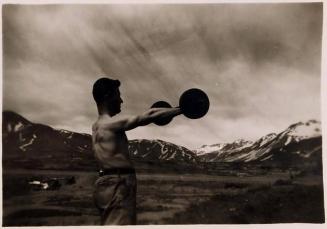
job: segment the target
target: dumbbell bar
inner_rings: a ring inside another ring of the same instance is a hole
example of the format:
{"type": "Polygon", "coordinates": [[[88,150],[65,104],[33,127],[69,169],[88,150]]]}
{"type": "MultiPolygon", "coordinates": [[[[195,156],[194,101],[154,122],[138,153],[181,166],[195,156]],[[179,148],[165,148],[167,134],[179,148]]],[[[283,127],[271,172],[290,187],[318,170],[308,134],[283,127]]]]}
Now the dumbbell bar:
{"type": "MultiPolygon", "coordinates": [[[[187,117],[191,119],[197,119],[202,117],[207,113],[209,109],[210,103],[209,99],[205,92],[201,90],[196,88],[192,88],[184,92],[181,96],[179,102],[179,107],[180,107],[183,114],[187,117]]],[[[168,102],[162,101],[158,101],[151,106],[151,108],[170,108],[172,107],[168,102]]],[[[154,122],[156,124],[161,126],[166,125],[171,122],[173,118],[164,118],[166,119],[161,119],[154,122]]]]}

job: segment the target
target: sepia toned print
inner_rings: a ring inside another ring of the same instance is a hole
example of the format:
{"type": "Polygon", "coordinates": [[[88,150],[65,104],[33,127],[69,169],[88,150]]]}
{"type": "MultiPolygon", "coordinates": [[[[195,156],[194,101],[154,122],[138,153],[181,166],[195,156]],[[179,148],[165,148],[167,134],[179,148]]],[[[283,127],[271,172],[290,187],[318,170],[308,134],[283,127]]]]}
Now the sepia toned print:
{"type": "Polygon", "coordinates": [[[7,4],[2,6],[3,34],[3,95],[2,144],[3,226],[48,226],[190,224],[325,223],[324,203],[320,93],[323,3],[236,4],[97,4],[59,4],[41,5],[7,4]]]}

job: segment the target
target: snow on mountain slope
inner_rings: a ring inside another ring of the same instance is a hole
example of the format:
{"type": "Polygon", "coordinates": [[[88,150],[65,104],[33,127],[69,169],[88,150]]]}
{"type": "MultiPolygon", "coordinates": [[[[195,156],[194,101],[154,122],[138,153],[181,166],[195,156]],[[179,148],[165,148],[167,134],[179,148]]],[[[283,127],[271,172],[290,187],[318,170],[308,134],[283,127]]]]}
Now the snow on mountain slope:
{"type": "Polygon", "coordinates": [[[202,161],[215,162],[243,162],[260,161],[273,160],[277,154],[286,153],[296,154],[298,157],[307,158],[311,156],[312,152],[317,152],[317,150],[321,141],[321,122],[314,120],[310,120],[306,122],[301,122],[291,125],[285,130],[278,134],[272,133],[262,137],[254,142],[239,140],[229,144],[217,144],[209,146],[204,146],[194,151],[200,159],[202,161]],[[311,144],[315,150],[310,150],[311,144]],[[310,147],[304,146],[309,144],[310,147]]]}
{"type": "MultiPolygon", "coordinates": [[[[210,145],[205,145],[196,150],[192,151],[180,146],[167,142],[159,140],[133,140],[129,141],[129,149],[131,158],[140,161],[166,161],[180,163],[214,162],[266,162],[278,160],[282,162],[287,161],[301,159],[321,158],[322,143],[320,122],[314,120],[310,120],[306,122],[300,122],[292,125],[283,131],[277,134],[273,133],[264,136],[253,142],[240,139],[230,143],[225,143],[210,145]]],[[[75,166],[77,158],[81,163],[81,167],[88,165],[90,160],[94,160],[92,149],[92,145],[91,136],[87,134],[77,133],[65,130],[57,130],[45,125],[33,123],[13,112],[3,112],[3,158],[9,161],[13,158],[20,158],[23,154],[25,159],[29,158],[42,164],[42,158],[52,158],[57,165],[59,161],[70,166],[75,166]]]]}
{"type": "Polygon", "coordinates": [[[300,122],[292,125],[284,131],[283,131],[279,137],[281,139],[286,137],[285,145],[287,145],[293,141],[299,142],[300,140],[312,138],[321,136],[321,123],[315,120],[310,120],[304,123],[300,122]]]}
{"type": "Polygon", "coordinates": [[[254,144],[258,144],[259,146],[260,147],[261,147],[267,144],[268,143],[278,135],[274,133],[272,133],[267,135],[265,136],[264,136],[255,142],[254,144]]]}
{"type": "Polygon", "coordinates": [[[227,162],[234,159],[231,159],[237,157],[239,151],[249,147],[254,143],[250,141],[246,141],[242,139],[239,139],[231,143],[226,143],[218,144],[207,146],[203,146],[200,148],[194,151],[201,161],[227,161],[227,162]]]}
{"type": "Polygon", "coordinates": [[[141,140],[130,140],[129,145],[129,149],[130,153],[133,157],[133,158],[145,160],[150,160],[171,161],[176,161],[192,163],[196,162],[196,155],[191,151],[183,147],[167,142],[160,140],[147,140],[143,139],[141,140]]]}
{"type": "MultiPolygon", "coordinates": [[[[58,130],[42,124],[32,123],[16,113],[7,111],[3,113],[3,136],[4,156],[5,158],[20,157],[24,155],[29,158],[40,158],[49,157],[56,158],[68,163],[70,160],[81,159],[88,161],[94,158],[92,150],[92,142],[90,134],[76,133],[71,131],[60,129],[58,130]]],[[[159,140],[133,140],[129,142],[130,154],[132,159],[136,158],[146,161],[167,161],[179,163],[192,163],[196,161],[196,155],[191,151],[183,147],[167,142],[159,140]]]]}
{"type": "Polygon", "coordinates": [[[194,152],[195,152],[197,156],[201,156],[206,154],[211,153],[214,151],[219,151],[228,144],[224,143],[221,143],[221,144],[208,145],[204,145],[198,149],[195,150],[194,152]]]}
{"type": "Polygon", "coordinates": [[[27,120],[14,112],[8,111],[4,111],[3,114],[3,119],[2,132],[5,138],[9,133],[18,132],[25,127],[31,125],[32,123],[27,120]]]}

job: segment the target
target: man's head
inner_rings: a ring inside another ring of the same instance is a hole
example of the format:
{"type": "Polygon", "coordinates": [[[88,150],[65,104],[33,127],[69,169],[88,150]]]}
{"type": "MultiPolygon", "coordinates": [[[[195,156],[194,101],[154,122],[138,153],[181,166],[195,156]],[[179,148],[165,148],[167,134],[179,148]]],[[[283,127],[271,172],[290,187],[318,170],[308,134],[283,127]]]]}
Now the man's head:
{"type": "MultiPolygon", "coordinates": [[[[94,83],[93,88],[92,94],[95,101],[97,103],[98,109],[104,109],[109,112],[110,115],[112,116],[119,113],[120,111],[120,106],[123,101],[122,100],[120,96],[119,85],[120,87],[120,81],[107,78],[100,78],[94,83]]],[[[99,112],[103,112],[101,111],[99,110],[99,112]]]]}

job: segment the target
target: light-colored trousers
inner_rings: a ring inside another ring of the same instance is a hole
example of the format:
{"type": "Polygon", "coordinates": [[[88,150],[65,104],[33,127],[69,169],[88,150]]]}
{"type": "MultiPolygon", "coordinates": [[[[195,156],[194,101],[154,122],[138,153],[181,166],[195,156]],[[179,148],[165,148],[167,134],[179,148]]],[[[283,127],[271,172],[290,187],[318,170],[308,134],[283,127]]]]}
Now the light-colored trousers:
{"type": "Polygon", "coordinates": [[[136,177],[135,173],[132,174],[119,174],[105,175],[98,178],[95,183],[95,189],[93,195],[94,201],[96,206],[99,210],[101,215],[101,225],[136,225],[136,177]]]}

